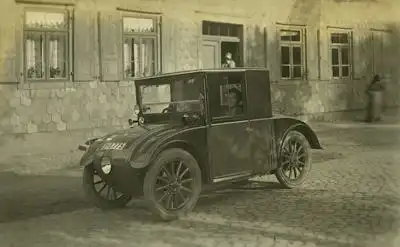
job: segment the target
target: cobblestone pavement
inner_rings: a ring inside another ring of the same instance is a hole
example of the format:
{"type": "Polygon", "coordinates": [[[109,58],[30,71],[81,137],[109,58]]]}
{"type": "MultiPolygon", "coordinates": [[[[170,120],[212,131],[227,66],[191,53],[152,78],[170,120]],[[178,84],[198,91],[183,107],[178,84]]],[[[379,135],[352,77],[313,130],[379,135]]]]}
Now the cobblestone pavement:
{"type": "Polygon", "coordinates": [[[125,246],[258,246],[262,247],[291,246],[361,246],[381,247],[400,246],[400,242],[393,243],[398,233],[398,209],[400,204],[398,172],[400,126],[378,126],[372,127],[356,125],[323,125],[315,126],[325,150],[314,153],[314,165],[307,184],[302,188],[291,190],[280,189],[273,177],[256,179],[252,186],[218,191],[204,195],[193,213],[178,221],[170,223],[155,222],[139,202],[133,202],[127,209],[105,212],[91,207],[84,200],[80,186],[80,180],[75,171],[59,173],[43,176],[28,176],[18,177],[8,174],[0,175],[0,195],[2,199],[0,206],[0,246],[9,247],[28,246],[32,247],[61,246],[125,246]]]}

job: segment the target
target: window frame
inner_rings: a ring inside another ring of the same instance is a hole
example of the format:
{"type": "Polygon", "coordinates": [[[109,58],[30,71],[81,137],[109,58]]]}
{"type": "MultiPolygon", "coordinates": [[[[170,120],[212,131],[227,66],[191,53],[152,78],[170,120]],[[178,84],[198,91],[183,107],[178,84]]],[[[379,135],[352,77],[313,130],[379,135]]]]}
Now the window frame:
{"type": "MultiPolygon", "coordinates": [[[[138,45],[141,47],[142,39],[154,39],[154,75],[158,75],[161,71],[161,67],[160,63],[161,59],[161,16],[154,14],[149,14],[121,13],[121,28],[122,32],[121,36],[122,40],[122,76],[123,80],[133,80],[136,78],[142,78],[142,76],[139,77],[135,75],[134,77],[126,76],[125,73],[125,59],[124,44],[126,38],[132,38],[139,41],[138,45]],[[124,27],[124,22],[125,18],[152,19],[154,27],[154,32],[125,32],[124,27]]],[[[141,53],[139,50],[139,71],[141,71],[142,65],[141,57],[141,53]]]]}
{"type": "Polygon", "coordinates": [[[22,73],[24,81],[31,82],[64,82],[69,81],[72,79],[73,41],[73,9],[66,7],[62,8],[52,7],[27,6],[23,8],[22,36],[22,46],[22,73]],[[41,78],[28,78],[27,57],[26,59],[27,51],[26,47],[27,35],[27,34],[34,34],[42,34],[44,42],[44,54],[43,58],[44,66],[44,76],[41,78]],[[66,63],[65,74],[67,76],[60,78],[50,78],[49,58],[49,35],[56,33],[65,35],[67,44],[65,52],[66,56],[65,63],[66,63]],[[60,28],[34,28],[26,26],[27,16],[26,18],[28,12],[56,13],[60,14],[64,14],[64,19],[66,23],[66,27],[62,29],[60,28]]]}
{"type": "Polygon", "coordinates": [[[328,32],[329,56],[328,54],[329,60],[329,67],[330,75],[331,79],[336,80],[351,80],[353,77],[354,68],[353,67],[353,31],[350,29],[330,28],[328,32]],[[347,34],[348,43],[332,43],[332,34],[347,34]],[[348,49],[348,64],[342,64],[342,51],[343,47],[348,49]],[[333,49],[338,49],[338,65],[333,65],[332,57],[333,49]],[[339,76],[333,76],[333,67],[339,67],[339,76]],[[349,66],[348,76],[343,76],[343,67],[349,66]]]}
{"type": "MultiPolygon", "coordinates": [[[[214,76],[218,76],[224,79],[227,77],[236,76],[241,77],[241,83],[240,81],[241,86],[242,98],[243,109],[243,113],[239,115],[231,116],[227,115],[213,116],[211,109],[212,107],[210,93],[211,95],[210,85],[215,85],[215,82],[210,82],[209,77],[210,75],[207,76],[207,83],[206,87],[207,93],[207,107],[208,117],[211,124],[224,123],[239,121],[243,121],[248,120],[248,116],[247,95],[247,88],[246,77],[244,73],[240,72],[222,72],[220,73],[213,73],[214,76]]],[[[227,85],[225,84],[218,84],[219,105],[221,102],[221,90],[220,92],[221,85],[227,85]]]]}
{"type": "Polygon", "coordinates": [[[307,60],[306,56],[308,51],[306,51],[307,47],[306,27],[304,26],[283,25],[278,27],[277,33],[277,37],[279,46],[278,52],[279,56],[279,70],[280,76],[279,76],[281,80],[307,80],[307,60]],[[293,47],[300,47],[301,51],[301,66],[300,64],[301,72],[301,77],[294,77],[293,75],[292,68],[300,65],[293,65],[293,47]],[[300,32],[300,41],[287,41],[281,40],[281,31],[289,31],[300,32]],[[289,47],[289,56],[290,64],[282,64],[282,47],[289,47]],[[289,77],[282,77],[282,66],[289,66],[289,77]]]}

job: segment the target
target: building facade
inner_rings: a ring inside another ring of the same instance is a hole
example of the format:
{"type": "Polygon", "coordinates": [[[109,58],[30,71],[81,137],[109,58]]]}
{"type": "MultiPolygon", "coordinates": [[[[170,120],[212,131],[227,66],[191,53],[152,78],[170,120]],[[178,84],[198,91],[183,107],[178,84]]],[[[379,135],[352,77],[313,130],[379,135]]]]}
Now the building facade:
{"type": "Polygon", "coordinates": [[[137,77],[181,70],[221,67],[226,52],[231,52],[238,67],[265,67],[270,70],[274,111],[278,113],[316,117],[333,115],[340,112],[360,110],[365,106],[365,88],[375,73],[381,75],[386,82],[385,103],[386,107],[397,107],[400,103],[399,97],[400,90],[397,60],[399,56],[399,18],[397,14],[400,4],[389,0],[374,1],[368,0],[295,0],[267,1],[255,0],[250,3],[237,0],[200,0],[194,1],[172,0],[3,0],[0,12],[0,133],[1,167],[16,166],[26,168],[51,165],[60,166],[76,162],[75,148],[78,142],[92,135],[125,125],[135,104],[134,81],[137,77]],[[29,164],[22,162],[26,157],[30,160],[29,164]]]}

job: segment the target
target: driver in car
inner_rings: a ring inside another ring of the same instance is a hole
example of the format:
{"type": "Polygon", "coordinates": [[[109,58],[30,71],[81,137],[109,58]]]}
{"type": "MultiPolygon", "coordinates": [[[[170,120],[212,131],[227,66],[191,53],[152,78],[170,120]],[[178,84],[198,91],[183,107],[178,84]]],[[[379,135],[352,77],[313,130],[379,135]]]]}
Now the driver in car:
{"type": "Polygon", "coordinates": [[[230,88],[228,92],[228,96],[227,101],[229,109],[228,110],[228,115],[237,115],[243,113],[242,97],[242,93],[236,88],[230,88]]]}

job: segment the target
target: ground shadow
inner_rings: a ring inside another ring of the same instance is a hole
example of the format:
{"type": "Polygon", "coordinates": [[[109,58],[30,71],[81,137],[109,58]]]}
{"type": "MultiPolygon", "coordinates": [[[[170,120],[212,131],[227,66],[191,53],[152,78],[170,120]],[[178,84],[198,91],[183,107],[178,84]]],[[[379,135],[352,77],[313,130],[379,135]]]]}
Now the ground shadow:
{"type": "Polygon", "coordinates": [[[0,187],[0,196],[1,200],[0,209],[0,223],[9,222],[19,220],[23,220],[50,214],[58,214],[90,207],[84,198],[81,183],[80,177],[40,175],[32,176],[17,175],[14,173],[0,173],[1,186],[0,187]]]}

